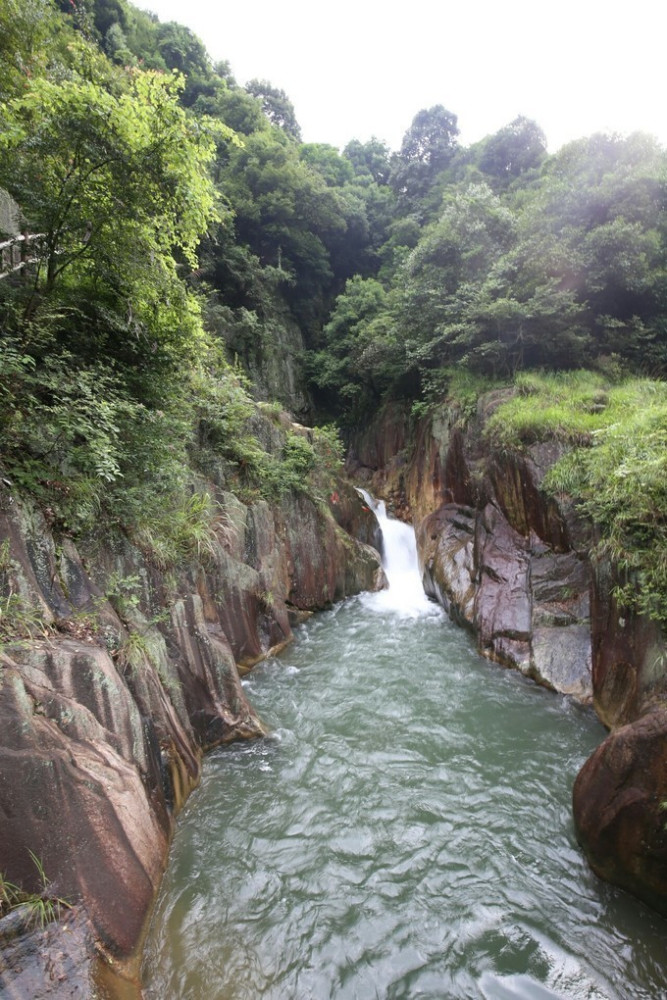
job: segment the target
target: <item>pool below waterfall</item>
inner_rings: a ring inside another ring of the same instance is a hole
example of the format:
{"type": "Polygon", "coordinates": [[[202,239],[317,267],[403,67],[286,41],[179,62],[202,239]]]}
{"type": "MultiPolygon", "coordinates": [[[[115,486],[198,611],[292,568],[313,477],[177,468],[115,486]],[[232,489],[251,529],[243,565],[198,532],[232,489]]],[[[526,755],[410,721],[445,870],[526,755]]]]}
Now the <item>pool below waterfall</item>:
{"type": "Polygon", "coordinates": [[[501,1000],[656,998],[667,995],[667,922],[627,895],[595,879],[575,843],[570,810],[571,785],[578,770],[605,733],[591,712],[477,656],[470,640],[420,590],[411,530],[397,522],[383,524],[390,590],[348,600],[298,628],[295,642],[280,656],[257,666],[245,681],[249,698],[272,733],[267,739],[218,750],[206,760],[203,783],[182,814],[145,950],[144,979],[147,1000],[283,1000],[447,998],[501,1000]]]}

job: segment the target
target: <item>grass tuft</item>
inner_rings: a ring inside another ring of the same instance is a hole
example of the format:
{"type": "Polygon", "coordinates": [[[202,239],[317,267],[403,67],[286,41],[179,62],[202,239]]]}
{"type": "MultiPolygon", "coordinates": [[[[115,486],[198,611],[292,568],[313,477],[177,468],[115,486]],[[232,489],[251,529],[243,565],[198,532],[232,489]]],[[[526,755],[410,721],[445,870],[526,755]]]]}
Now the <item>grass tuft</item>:
{"type": "Polygon", "coordinates": [[[0,917],[20,908],[25,914],[28,923],[42,928],[59,917],[63,909],[71,909],[71,904],[63,898],[54,895],[51,891],[51,881],[46,875],[42,861],[30,850],[30,856],[36,869],[41,889],[36,893],[28,893],[15,884],[7,880],[4,875],[0,872],[0,917]]]}

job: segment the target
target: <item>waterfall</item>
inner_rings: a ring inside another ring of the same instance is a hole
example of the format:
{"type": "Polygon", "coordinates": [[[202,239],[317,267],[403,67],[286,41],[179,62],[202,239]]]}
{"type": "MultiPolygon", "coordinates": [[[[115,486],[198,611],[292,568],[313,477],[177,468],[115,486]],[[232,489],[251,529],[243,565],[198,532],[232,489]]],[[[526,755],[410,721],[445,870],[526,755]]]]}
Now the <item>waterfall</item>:
{"type": "Polygon", "coordinates": [[[411,617],[417,617],[426,614],[440,613],[440,609],[428,599],[424,593],[418,559],[414,529],[409,525],[387,515],[385,501],[373,499],[363,488],[358,490],[366,503],[374,512],[381,528],[383,545],[382,560],[384,569],[389,585],[388,589],[374,594],[365,595],[364,600],[370,609],[381,611],[389,611],[411,617]]]}

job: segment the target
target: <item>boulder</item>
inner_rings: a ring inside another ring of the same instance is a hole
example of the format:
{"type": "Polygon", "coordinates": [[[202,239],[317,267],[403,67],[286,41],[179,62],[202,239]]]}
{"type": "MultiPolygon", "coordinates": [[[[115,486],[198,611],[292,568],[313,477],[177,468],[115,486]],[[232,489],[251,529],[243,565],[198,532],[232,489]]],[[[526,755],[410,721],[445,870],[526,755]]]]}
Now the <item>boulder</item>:
{"type": "Polygon", "coordinates": [[[423,582],[426,593],[438,601],[453,619],[473,629],[477,573],[475,565],[475,536],[476,514],[473,509],[454,504],[445,504],[421,522],[417,534],[417,543],[421,556],[423,582]]]}
{"type": "Polygon", "coordinates": [[[667,709],[656,708],[632,723],[621,727],[608,736],[584,765],[576,779],[573,791],[573,810],[577,836],[593,869],[601,877],[625,889],[667,915],[667,709]]]}
{"type": "Polygon", "coordinates": [[[529,562],[525,540],[514,530],[496,507],[488,504],[477,520],[476,549],[476,562],[478,569],[478,583],[474,607],[474,620],[480,648],[493,658],[528,673],[530,663],[529,646],[531,635],[531,597],[529,583],[529,562]]]}
{"type": "MultiPolygon", "coordinates": [[[[107,995],[98,991],[97,975],[101,964],[96,962],[92,946],[92,928],[84,911],[77,908],[62,911],[60,920],[48,924],[43,928],[28,919],[22,908],[13,912],[0,921],[0,995],[7,1000],[45,1000],[56,997],[60,1000],[88,1000],[92,997],[107,995]]],[[[138,990],[133,999],[139,1000],[138,990]]],[[[126,994],[126,1000],[130,1000],[131,994],[126,994]]]]}

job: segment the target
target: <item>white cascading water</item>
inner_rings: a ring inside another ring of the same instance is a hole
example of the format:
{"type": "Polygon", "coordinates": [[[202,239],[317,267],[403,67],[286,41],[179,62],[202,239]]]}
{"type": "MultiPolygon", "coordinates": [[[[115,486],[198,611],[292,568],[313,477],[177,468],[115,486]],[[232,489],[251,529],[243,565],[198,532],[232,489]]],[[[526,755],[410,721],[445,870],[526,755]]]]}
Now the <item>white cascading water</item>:
{"type": "Polygon", "coordinates": [[[417,617],[426,614],[440,613],[440,609],[428,599],[423,589],[418,559],[414,529],[409,525],[387,515],[384,501],[374,499],[363,489],[357,490],[377,518],[382,532],[383,546],[383,566],[389,585],[388,589],[364,596],[364,601],[371,610],[388,611],[411,617],[417,617]]]}

